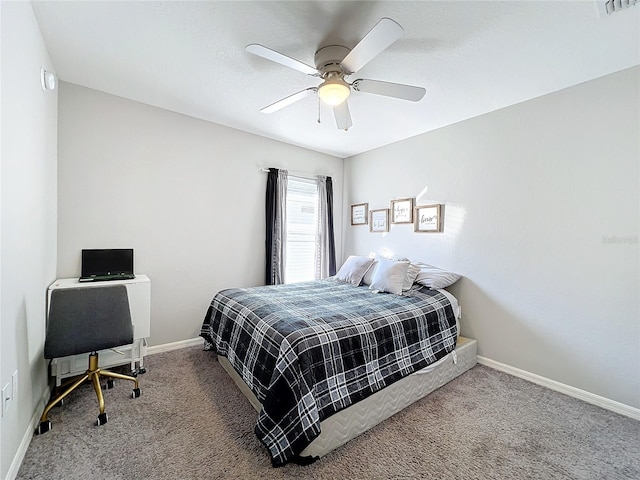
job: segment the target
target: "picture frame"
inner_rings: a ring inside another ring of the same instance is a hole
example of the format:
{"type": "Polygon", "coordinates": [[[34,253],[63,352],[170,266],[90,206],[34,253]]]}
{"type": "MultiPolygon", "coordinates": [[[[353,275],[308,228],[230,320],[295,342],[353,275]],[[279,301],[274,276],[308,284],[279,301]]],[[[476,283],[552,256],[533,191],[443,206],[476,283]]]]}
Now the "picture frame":
{"type": "Polygon", "coordinates": [[[391,224],[409,224],[413,223],[413,202],[414,202],[413,198],[405,198],[403,199],[391,200],[390,210],[391,212],[391,224]]]}
{"type": "Polygon", "coordinates": [[[368,225],[368,203],[362,203],[358,204],[351,205],[351,225],[368,225]]]}
{"type": "Polygon", "coordinates": [[[433,204],[431,205],[423,205],[415,207],[414,222],[414,231],[420,233],[442,232],[441,204],[433,204]]]}
{"type": "Polygon", "coordinates": [[[370,228],[370,232],[389,232],[389,209],[380,209],[376,210],[370,210],[370,219],[369,224],[370,228]]]}

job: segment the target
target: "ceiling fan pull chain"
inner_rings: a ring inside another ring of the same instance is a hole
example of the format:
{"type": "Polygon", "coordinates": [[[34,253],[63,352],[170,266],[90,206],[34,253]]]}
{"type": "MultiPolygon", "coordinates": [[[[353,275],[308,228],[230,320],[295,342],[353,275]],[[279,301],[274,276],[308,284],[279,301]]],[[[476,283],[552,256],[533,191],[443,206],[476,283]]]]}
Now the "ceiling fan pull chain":
{"type": "Polygon", "coordinates": [[[320,124],[321,124],[321,117],[320,119],[321,113],[321,100],[319,96],[318,98],[318,114],[317,123],[320,124]]]}

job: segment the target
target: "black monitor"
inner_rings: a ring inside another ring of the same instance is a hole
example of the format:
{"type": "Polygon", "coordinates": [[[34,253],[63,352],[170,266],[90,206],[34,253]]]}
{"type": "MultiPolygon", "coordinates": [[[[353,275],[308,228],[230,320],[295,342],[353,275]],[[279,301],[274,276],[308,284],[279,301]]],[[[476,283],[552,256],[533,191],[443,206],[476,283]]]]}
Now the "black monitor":
{"type": "Polygon", "coordinates": [[[86,277],[112,275],[133,275],[134,271],[133,249],[82,249],[82,257],[81,276],[86,277]]]}

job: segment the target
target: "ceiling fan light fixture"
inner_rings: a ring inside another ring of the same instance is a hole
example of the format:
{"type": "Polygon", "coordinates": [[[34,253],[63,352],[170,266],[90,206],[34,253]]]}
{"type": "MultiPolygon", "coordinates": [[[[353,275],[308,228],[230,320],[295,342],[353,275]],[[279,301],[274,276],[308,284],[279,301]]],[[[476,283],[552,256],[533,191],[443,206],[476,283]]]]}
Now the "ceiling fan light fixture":
{"type": "Polygon", "coordinates": [[[350,95],[350,87],[341,77],[330,77],[321,84],[318,89],[318,95],[323,102],[331,106],[337,106],[344,102],[350,95]]]}

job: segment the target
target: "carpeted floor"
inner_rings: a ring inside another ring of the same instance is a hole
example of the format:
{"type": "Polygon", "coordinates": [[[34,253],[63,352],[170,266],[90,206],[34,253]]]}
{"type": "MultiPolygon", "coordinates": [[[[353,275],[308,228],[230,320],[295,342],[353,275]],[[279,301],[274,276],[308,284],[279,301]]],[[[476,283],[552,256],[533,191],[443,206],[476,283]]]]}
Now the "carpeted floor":
{"type": "Polygon", "coordinates": [[[352,479],[640,479],[640,422],[607,411],[486,367],[478,366],[364,434],[307,467],[289,465],[274,470],[265,449],[252,432],[257,414],[210,353],[194,347],[150,356],[144,359],[149,372],[140,376],[142,398],[130,399],[131,384],[122,381],[105,393],[109,422],[100,428],[93,426],[99,409],[90,385],[73,394],[64,406],[52,409],[53,431],[32,439],[17,479],[253,479],[257,478],[352,479]]]}

